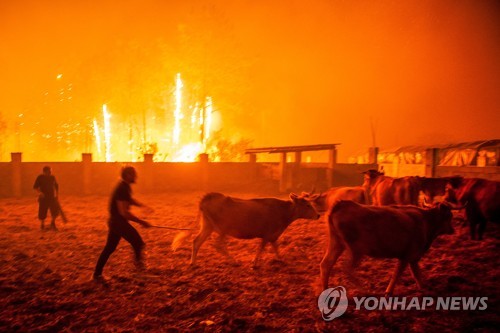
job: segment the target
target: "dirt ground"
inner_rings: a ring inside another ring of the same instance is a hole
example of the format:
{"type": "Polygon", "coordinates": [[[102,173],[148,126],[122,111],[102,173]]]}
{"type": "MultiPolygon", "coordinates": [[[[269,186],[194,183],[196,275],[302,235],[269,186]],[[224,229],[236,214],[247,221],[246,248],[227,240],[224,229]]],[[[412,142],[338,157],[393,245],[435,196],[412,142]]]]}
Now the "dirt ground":
{"type": "MultiPolygon", "coordinates": [[[[319,275],[319,264],[326,246],[325,227],[321,221],[296,220],[280,237],[280,248],[284,261],[276,261],[268,247],[257,270],[250,267],[259,241],[230,239],[229,250],[237,262],[229,261],[214,249],[214,236],[200,249],[198,267],[189,269],[190,241],[174,254],[169,246],[178,231],[138,228],[147,245],[147,273],[134,272],[131,247],[123,240],[103,271],[109,279],[107,284],[93,282],[90,278],[97,258],[104,244],[107,230],[107,197],[64,197],[61,201],[69,220],[67,224],[58,221],[59,231],[41,231],[36,216],[36,203],[34,198],[0,200],[0,293],[2,304],[0,311],[0,331],[5,332],[69,332],[92,331],[96,332],[127,331],[183,332],[188,331],[285,331],[290,332],[335,331],[398,332],[495,331],[499,328],[500,230],[498,225],[488,225],[485,241],[469,241],[465,227],[458,227],[455,235],[439,237],[421,262],[426,283],[425,290],[419,292],[408,270],[394,291],[396,296],[488,296],[488,308],[483,311],[371,311],[349,308],[343,316],[330,322],[324,322],[318,309],[314,287],[319,275]]],[[[136,196],[156,210],[147,217],[151,223],[181,227],[195,227],[196,208],[203,192],[136,196]]],[[[346,287],[350,303],[353,296],[382,296],[396,262],[392,260],[365,259],[356,272],[369,294],[361,294],[360,288],[350,283],[341,271],[347,257],[341,257],[330,281],[331,286],[342,285],[346,287]]],[[[254,193],[230,193],[245,198],[262,196],[254,193]]]]}

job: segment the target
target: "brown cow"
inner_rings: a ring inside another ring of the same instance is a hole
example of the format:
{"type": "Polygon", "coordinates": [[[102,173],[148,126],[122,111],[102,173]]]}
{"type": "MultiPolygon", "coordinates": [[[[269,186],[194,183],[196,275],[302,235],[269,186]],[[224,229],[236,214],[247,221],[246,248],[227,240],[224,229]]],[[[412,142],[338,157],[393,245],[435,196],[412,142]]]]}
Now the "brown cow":
{"type": "Polygon", "coordinates": [[[452,177],[441,177],[437,178],[425,177],[416,177],[418,181],[420,188],[424,195],[426,202],[431,203],[433,202],[435,197],[440,196],[445,196],[446,194],[447,185],[451,186],[454,190],[459,187],[464,177],[458,176],[454,176],[452,177]]]}
{"type": "MultiPolygon", "coordinates": [[[[227,255],[224,239],[227,235],[241,239],[261,238],[262,240],[253,263],[255,268],[260,256],[267,243],[271,243],[276,256],[279,258],[277,239],[292,222],[298,219],[317,219],[319,216],[310,203],[311,199],[291,193],[289,201],[272,198],[241,199],[227,196],[220,193],[208,193],[202,199],[199,205],[199,217],[201,221],[201,229],[193,242],[191,265],[195,264],[197,254],[199,249],[213,231],[219,233],[219,250],[227,255]]],[[[180,240],[176,239],[171,246],[175,248],[180,240]]]]}
{"type": "Polygon", "coordinates": [[[363,185],[366,189],[370,199],[370,203],[376,206],[395,205],[418,205],[419,187],[419,183],[417,177],[409,177],[395,178],[386,176],[382,173],[375,170],[369,170],[364,172],[365,176],[364,184],[363,185]]]}
{"type": "Polygon", "coordinates": [[[346,247],[352,255],[351,269],[357,266],[362,256],[366,255],[376,258],[397,258],[399,262],[386,291],[388,295],[392,294],[395,285],[408,263],[419,288],[422,286],[418,262],[428,249],[436,237],[443,234],[453,234],[453,229],[451,225],[452,215],[450,205],[442,203],[431,209],[420,208],[413,206],[400,206],[378,207],[363,205],[350,201],[339,201],[329,212],[328,220],[329,242],[327,251],[320,265],[321,280],[323,289],[327,289],[330,272],[335,263],[346,247]]]}
{"type": "Polygon", "coordinates": [[[496,222],[500,222],[500,182],[487,180],[479,178],[464,178],[457,190],[451,189],[445,199],[451,202],[458,202],[465,206],[466,217],[469,223],[471,239],[475,239],[477,230],[478,241],[482,239],[487,221],[496,222]]]}

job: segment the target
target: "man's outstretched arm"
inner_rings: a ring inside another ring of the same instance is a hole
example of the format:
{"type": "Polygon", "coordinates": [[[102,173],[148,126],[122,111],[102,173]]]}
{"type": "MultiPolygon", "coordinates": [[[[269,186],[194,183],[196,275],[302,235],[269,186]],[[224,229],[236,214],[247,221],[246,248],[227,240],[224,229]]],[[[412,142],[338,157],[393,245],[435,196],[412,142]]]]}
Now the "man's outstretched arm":
{"type": "Polygon", "coordinates": [[[138,223],[147,228],[147,227],[151,227],[150,223],[135,216],[135,215],[130,212],[130,202],[126,201],[117,201],[118,210],[121,216],[130,221],[132,221],[138,223]]]}

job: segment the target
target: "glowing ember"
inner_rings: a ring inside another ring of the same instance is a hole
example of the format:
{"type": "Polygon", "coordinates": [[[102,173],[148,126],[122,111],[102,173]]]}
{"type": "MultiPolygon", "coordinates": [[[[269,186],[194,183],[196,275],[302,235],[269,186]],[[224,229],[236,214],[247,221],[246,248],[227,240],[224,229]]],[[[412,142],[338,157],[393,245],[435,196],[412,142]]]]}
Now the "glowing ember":
{"type": "Polygon", "coordinates": [[[101,146],[101,142],[100,131],[99,127],[95,118],[94,117],[93,123],[94,135],[96,143],[98,155],[100,156],[102,151],[101,146]]]}
{"type": "Polygon", "coordinates": [[[199,104],[197,102],[193,109],[191,117],[191,128],[193,131],[196,127],[198,119],[198,116],[200,112],[199,108],[199,104]]]}
{"type": "Polygon", "coordinates": [[[182,110],[181,112],[182,100],[182,89],[183,85],[181,80],[180,73],[177,74],[176,83],[175,96],[176,100],[174,114],[174,118],[173,141],[175,145],[179,144],[181,129],[180,122],[183,117],[182,110]]]}
{"type": "Polygon", "coordinates": [[[204,129],[203,146],[205,150],[207,149],[206,145],[208,140],[210,136],[210,132],[212,123],[212,111],[213,113],[212,105],[212,101],[211,97],[207,97],[206,99],[205,106],[205,114],[204,129]]]}
{"type": "Polygon", "coordinates": [[[143,112],[141,116],[131,115],[125,119],[118,114],[113,114],[115,121],[111,123],[111,117],[106,104],[102,104],[102,122],[95,118],[92,120],[93,134],[95,145],[95,161],[130,161],[134,162],[140,159],[144,153],[153,154],[156,161],[195,162],[200,153],[210,152],[212,159],[215,159],[215,150],[207,146],[214,127],[216,129],[221,119],[214,119],[213,102],[210,96],[206,97],[201,104],[198,100],[191,105],[182,105],[184,85],[180,73],[176,75],[175,90],[173,97],[173,123],[161,123],[155,115],[149,116],[147,112],[143,112]],[[186,111],[191,115],[184,120],[186,111]],[[143,120],[140,125],[140,116],[143,120]]]}
{"type": "Polygon", "coordinates": [[[129,123],[129,137],[128,144],[129,160],[133,162],[136,162],[136,156],[134,152],[134,147],[135,149],[133,134],[132,126],[129,123]]]}
{"type": "Polygon", "coordinates": [[[106,162],[110,162],[112,157],[111,150],[111,136],[110,121],[111,115],[108,113],[106,104],[103,104],[102,108],[104,123],[104,131],[105,153],[105,158],[106,162]]]}
{"type": "Polygon", "coordinates": [[[182,146],[177,152],[176,152],[172,160],[174,162],[192,162],[196,160],[199,154],[203,152],[203,148],[201,143],[193,143],[182,146]]]}

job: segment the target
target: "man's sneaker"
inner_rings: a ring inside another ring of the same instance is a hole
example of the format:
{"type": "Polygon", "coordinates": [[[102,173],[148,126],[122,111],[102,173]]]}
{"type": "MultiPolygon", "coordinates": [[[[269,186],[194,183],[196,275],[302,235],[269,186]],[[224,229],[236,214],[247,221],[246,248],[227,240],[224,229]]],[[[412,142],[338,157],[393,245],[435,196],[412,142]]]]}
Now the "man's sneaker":
{"type": "Polygon", "coordinates": [[[92,276],[92,280],[96,282],[103,283],[105,283],[109,281],[110,280],[102,275],[96,275],[95,272],[92,276]]]}
{"type": "Polygon", "coordinates": [[[135,261],[134,263],[136,272],[143,272],[147,271],[147,267],[143,260],[139,260],[141,261],[135,261]]]}

